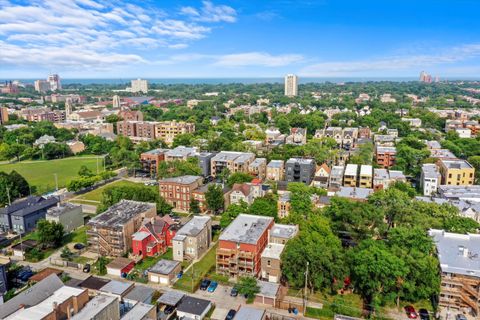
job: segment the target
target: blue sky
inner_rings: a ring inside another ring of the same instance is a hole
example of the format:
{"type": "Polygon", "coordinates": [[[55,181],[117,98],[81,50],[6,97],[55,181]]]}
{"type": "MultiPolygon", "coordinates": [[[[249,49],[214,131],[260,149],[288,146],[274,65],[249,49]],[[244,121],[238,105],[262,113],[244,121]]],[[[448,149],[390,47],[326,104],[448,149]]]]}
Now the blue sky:
{"type": "Polygon", "coordinates": [[[129,78],[136,77],[159,78],[194,77],[278,77],[290,72],[305,77],[390,77],[417,76],[422,69],[441,77],[480,77],[480,0],[364,0],[360,1],[334,0],[274,0],[193,1],[151,0],[141,1],[95,0],[0,0],[0,78],[43,78],[50,72],[55,72],[66,78],[129,78]]]}

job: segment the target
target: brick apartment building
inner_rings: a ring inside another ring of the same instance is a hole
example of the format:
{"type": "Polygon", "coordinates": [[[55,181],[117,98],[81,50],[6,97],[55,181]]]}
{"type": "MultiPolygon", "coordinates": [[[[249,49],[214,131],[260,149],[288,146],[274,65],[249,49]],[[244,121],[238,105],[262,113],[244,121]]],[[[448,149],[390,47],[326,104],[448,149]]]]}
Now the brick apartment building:
{"type": "Polygon", "coordinates": [[[376,148],[376,158],[377,164],[383,168],[388,168],[392,167],[395,163],[396,153],[396,148],[394,147],[380,147],[380,146],[376,148]]]}
{"type": "Polygon", "coordinates": [[[155,203],[148,203],[129,200],[122,200],[107,209],[108,210],[96,216],[89,221],[87,225],[89,227],[87,231],[88,242],[94,252],[97,252],[102,255],[113,256],[121,256],[129,252],[132,247],[132,236],[140,227],[144,218],[152,218],[157,216],[155,203]]]}
{"type": "Polygon", "coordinates": [[[268,243],[269,239],[269,230],[274,226],[274,219],[271,217],[259,216],[244,214],[240,214],[224,231],[219,238],[216,254],[216,272],[230,277],[245,276],[257,276],[261,270],[261,255],[268,243]]]}
{"type": "Polygon", "coordinates": [[[203,182],[203,178],[200,176],[194,176],[189,175],[183,176],[163,179],[159,181],[159,186],[160,196],[164,198],[166,202],[173,206],[173,210],[183,212],[188,212],[190,209],[190,201],[193,196],[192,192],[196,189],[201,186],[203,182]]]}
{"type": "Polygon", "coordinates": [[[140,155],[140,163],[143,171],[149,173],[151,177],[155,177],[157,176],[160,163],[164,161],[165,159],[165,154],[168,150],[169,149],[164,149],[158,148],[160,149],[155,149],[145,152],[140,155]]]}
{"type": "Polygon", "coordinates": [[[195,127],[194,123],[170,121],[172,122],[161,122],[129,120],[126,120],[117,122],[117,131],[118,135],[126,136],[130,138],[134,141],[147,141],[155,139],[161,139],[170,146],[173,142],[174,138],[178,135],[187,133],[191,133],[195,131],[195,127]]]}

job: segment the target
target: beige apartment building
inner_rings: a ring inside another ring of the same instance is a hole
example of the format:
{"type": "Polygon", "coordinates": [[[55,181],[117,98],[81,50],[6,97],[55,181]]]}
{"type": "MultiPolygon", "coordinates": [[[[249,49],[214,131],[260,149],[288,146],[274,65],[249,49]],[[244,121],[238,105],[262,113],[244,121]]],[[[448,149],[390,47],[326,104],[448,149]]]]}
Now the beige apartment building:
{"type": "Polygon", "coordinates": [[[343,184],[344,186],[355,187],[357,186],[357,182],[358,166],[357,164],[347,164],[345,168],[343,181],[344,180],[343,184]]]}
{"type": "Polygon", "coordinates": [[[456,159],[452,160],[446,160],[442,159],[438,161],[439,168],[442,178],[442,185],[473,185],[474,183],[475,170],[471,164],[465,160],[456,159]]]}
{"type": "Polygon", "coordinates": [[[178,230],[172,241],[173,245],[173,259],[177,261],[190,260],[198,259],[200,257],[209,249],[212,239],[211,228],[211,218],[207,216],[194,216],[190,221],[185,224],[182,228],[178,230]]]}
{"type": "Polygon", "coordinates": [[[249,166],[255,159],[255,153],[245,152],[223,151],[215,155],[211,160],[211,176],[217,177],[226,167],[231,173],[242,172],[248,172],[249,166]]]}
{"type": "Polygon", "coordinates": [[[175,137],[181,134],[192,133],[195,131],[195,124],[193,123],[183,122],[171,121],[169,122],[163,122],[157,123],[155,130],[155,136],[157,139],[161,139],[170,146],[172,144],[175,137]]]}
{"type": "Polygon", "coordinates": [[[266,169],[266,179],[268,180],[279,181],[283,181],[285,178],[285,164],[283,160],[271,160],[266,169]]]}
{"type": "Polygon", "coordinates": [[[359,182],[359,187],[366,188],[372,188],[373,178],[373,167],[370,165],[362,165],[360,169],[359,182]]]}

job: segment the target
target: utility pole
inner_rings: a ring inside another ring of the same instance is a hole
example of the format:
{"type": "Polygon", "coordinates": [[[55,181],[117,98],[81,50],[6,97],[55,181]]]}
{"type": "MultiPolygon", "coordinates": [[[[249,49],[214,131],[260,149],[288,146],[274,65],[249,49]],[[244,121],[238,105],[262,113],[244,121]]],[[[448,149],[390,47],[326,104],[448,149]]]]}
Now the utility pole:
{"type": "Polygon", "coordinates": [[[308,287],[308,270],[309,264],[308,260],[306,266],[305,279],[304,296],[304,314],[306,314],[307,303],[308,287]]]}
{"type": "Polygon", "coordinates": [[[11,205],[11,200],[8,186],[6,186],[7,196],[9,205],[11,205]]]}
{"type": "Polygon", "coordinates": [[[56,190],[57,192],[58,190],[58,180],[57,173],[54,173],[55,182],[56,190]]]}
{"type": "Polygon", "coordinates": [[[192,263],[192,274],[191,289],[193,293],[194,287],[194,263],[192,263]]]}
{"type": "Polygon", "coordinates": [[[97,156],[96,158],[96,166],[97,176],[99,173],[99,160],[98,162],[99,158],[97,156]]]}

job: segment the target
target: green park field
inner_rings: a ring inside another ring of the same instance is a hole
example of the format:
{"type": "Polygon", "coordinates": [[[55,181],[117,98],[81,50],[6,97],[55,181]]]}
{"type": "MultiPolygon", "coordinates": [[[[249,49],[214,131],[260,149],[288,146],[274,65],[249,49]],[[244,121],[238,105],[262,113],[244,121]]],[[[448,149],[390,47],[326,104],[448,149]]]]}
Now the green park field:
{"type": "MultiPolygon", "coordinates": [[[[93,156],[84,156],[82,157],[72,157],[63,159],[43,161],[44,160],[34,161],[25,161],[8,164],[0,164],[0,170],[8,173],[14,170],[23,176],[29,183],[33,187],[32,192],[39,194],[55,190],[55,173],[57,176],[59,188],[65,187],[68,182],[73,178],[77,176],[80,168],[83,165],[87,166],[92,172],[96,173],[97,169],[97,157],[93,156]]],[[[98,161],[99,170],[103,172],[103,158],[99,156],[98,161]]]]}

